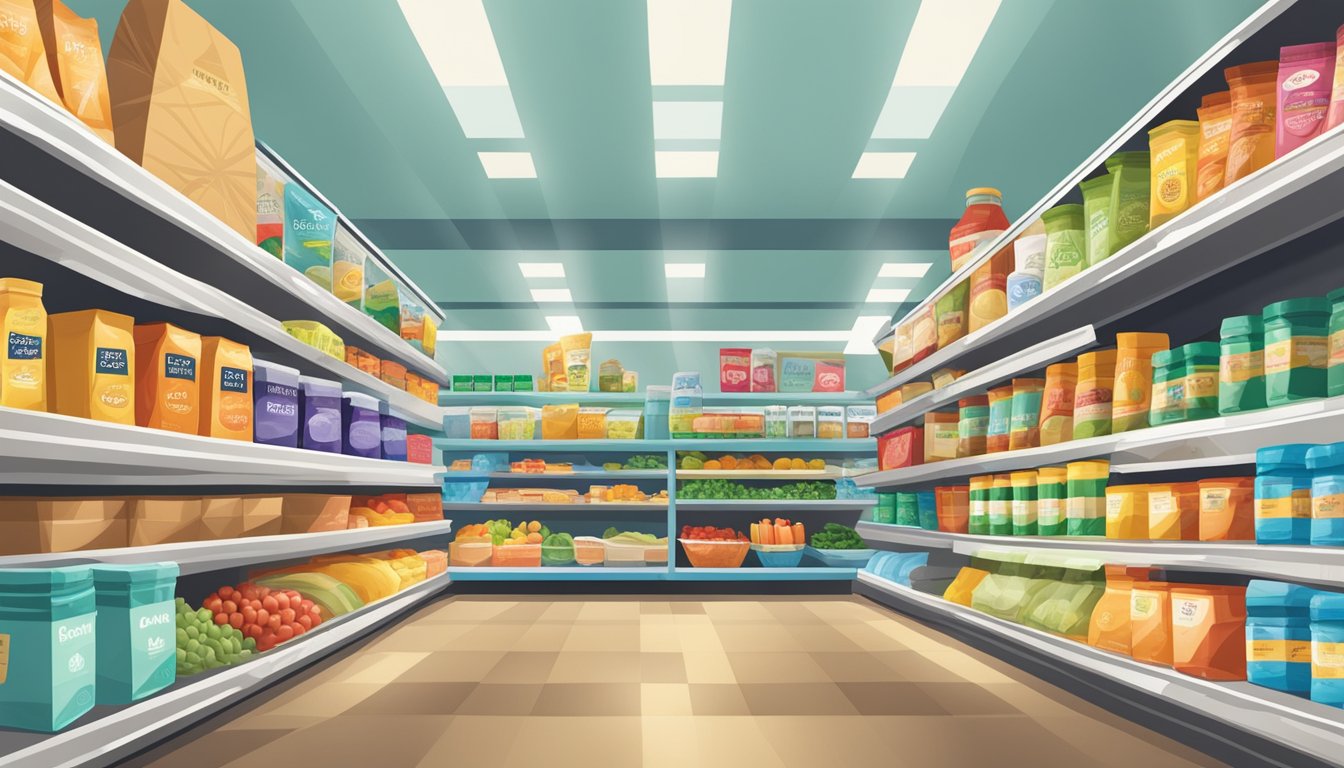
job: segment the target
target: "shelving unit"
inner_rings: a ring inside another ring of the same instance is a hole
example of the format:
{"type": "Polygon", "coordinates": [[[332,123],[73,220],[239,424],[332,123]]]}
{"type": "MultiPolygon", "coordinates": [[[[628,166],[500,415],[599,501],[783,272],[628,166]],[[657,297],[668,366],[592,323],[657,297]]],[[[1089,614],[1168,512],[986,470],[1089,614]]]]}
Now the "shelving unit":
{"type": "Polygon", "coordinates": [[[634,454],[699,450],[709,453],[749,452],[766,454],[783,453],[871,455],[876,449],[876,441],[872,439],[713,439],[633,440],[527,440],[516,441],[498,440],[441,439],[435,438],[434,447],[446,453],[467,454],[497,452],[540,454],[595,453],[619,453],[634,454]]]}
{"type": "Polygon", "coordinates": [[[706,582],[801,581],[852,581],[856,576],[856,569],[815,567],[781,568],[764,568],[745,565],[740,568],[688,568],[640,567],[632,568],[600,567],[579,567],[500,568],[492,567],[449,568],[452,577],[456,582],[523,581],[639,581],[706,582]]]}
{"type": "MultiPolygon", "coordinates": [[[[440,393],[440,404],[447,407],[458,406],[540,406],[577,403],[583,406],[643,407],[646,393],[570,392],[455,392],[445,391],[440,393]]],[[[703,398],[703,405],[717,407],[739,405],[750,407],[774,404],[807,405],[854,405],[871,403],[873,399],[868,393],[848,391],[832,393],[802,392],[753,392],[735,393],[705,392],[703,398]]]]}

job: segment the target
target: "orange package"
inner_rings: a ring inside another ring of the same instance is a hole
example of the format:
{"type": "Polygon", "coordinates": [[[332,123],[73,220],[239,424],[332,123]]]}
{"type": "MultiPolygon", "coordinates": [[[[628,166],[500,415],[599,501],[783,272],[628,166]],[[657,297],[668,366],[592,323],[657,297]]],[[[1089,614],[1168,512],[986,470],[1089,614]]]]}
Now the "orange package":
{"type": "Polygon", "coordinates": [[[1197,110],[1200,134],[1198,143],[1195,200],[1200,201],[1223,188],[1229,140],[1232,123],[1230,92],[1223,91],[1204,96],[1201,105],[1197,110]]]}
{"type": "Polygon", "coordinates": [[[963,567],[944,592],[943,596],[945,600],[971,608],[973,592],[990,573],[987,571],[972,567],[963,567]]]}
{"type": "Polygon", "coordinates": [[[1132,657],[1139,661],[1170,666],[1172,662],[1172,618],[1170,585],[1166,582],[1136,581],[1132,584],[1130,620],[1132,657]]]}
{"type": "Polygon", "coordinates": [[[33,0],[0,0],[0,68],[53,102],[62,103],[54,84],[33,0]]]}
{"type": "Polygon", "coordinates": [[[1232,67],[1225,70],[1225,76],[1229,86],[1231,103],[1231,123],[1224,185],[1229,185],[1267,165],[1275,159],[1276,97],[1278,61],[1272,60],[1232,67]]]}
{"type": "Polygon", "coordinates": [[[253,442],[253,401],[251,388],[253,372],[252,357],[248,346],[220,337],[201,338],[202,351],[200,362],[201,397],[198,435],[230,439],[253,442]]]}
{"type": "Polygon", "coordinates": [[[190,434],[198,434],[200,393],[198,369],[202,346],[200,336],[167,323],[137,325],[133,328],[136,352],[136,422],[139,426],[190,434]]]}
{"type": "Polygon", "coordinates": [[[48,404],[52,411],[66,415],[131,425],[135,425],[135,348],[133,334],[134,318],[109,311],[95,309],[48,315],[49,368],[47,372],[48,404]]]}
{"type": "Polygon", "coordinates": [[[1208,479],[1199,481],[1199,540],[1204,541],[1251,541],[1255,539],[1254,524],[1254,479],[1249,477],[1208,479]]]}
{"type": "Polygon", "coordinates": [[[380,366],[380,377],[382,381],[395,387],[402,390],[406,390],[407,380],[406,378],[407,370],[405,366],[394,361],[388,360],[382,360],[380,366]]]}
{"type": "Polygon", "coordinates": [[[1135,579],[1147,577],[1148,569],[1127,567],[1120,565],[1105,565],[1106,588],[1093,610],[1089,624],[1087,640],[1088,644],[1099,649],[1127,655],[1131,654],[1131,611],[1132,589],[1135,579]]]}
{"type": "Polygon", "coordinates": [[[107,75],[96,19],[79,17],[59,0],[36,0],[35,6],[52,78],[64,106],[105,141],[115,146],[107,75]]]}
{"type": "Polygon", "coordinates": [[[1173,636],[1172,666],[1182,673],[1210,680],[1246,680],[1246,659],[1245,626],[1246,618],[1245,587],[1202,585],[1172,585],[1171,590],[1171,617],[1173,636]]]}
{"type": "Polygon", "coordinates": [[[1199,540],[1200,511],[1200,496],[1198,483],[1184,483],[1154,484],[1149,486],[1148,501],[1148,537],[1153,540],[1199,540]]]}

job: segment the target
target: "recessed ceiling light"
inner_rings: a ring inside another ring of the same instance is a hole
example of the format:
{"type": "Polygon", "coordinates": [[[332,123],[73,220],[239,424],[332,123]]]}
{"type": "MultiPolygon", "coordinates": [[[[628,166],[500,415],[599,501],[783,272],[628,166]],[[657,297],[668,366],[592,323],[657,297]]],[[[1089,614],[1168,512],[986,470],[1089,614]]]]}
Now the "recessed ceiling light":
{"type": "Polygon", "coordinates": [[[536,172],[530,152],[477,152],[478,156],[488,178],[497,179],[514,179],[537,178],[536,172]]]}
{"type": "Polygon", "coordinates": [[[880,278],[922,278],[932,266],[930,263],[908,263],[904,262],[894,263],[888,262],[881,265],[878,276],[880,278]]]}
{"type": "Polygon", "coordinates": [[[720,86],[724,85],[731,13],[731,0],[648,0],[647,9],[651,84],[655,86],[670,85],[699,85],[720,86]]]}
{"type": "Polygon", "coordinates": [[[722,101],[653,101],[653,116],[654,138],[658,140],[712,140],[721,138],[721,129],[723,105],[722,101]]]}
{"type": "Polygon", "coordinates": [[[718,151],[671,151],[655,150],[655,172],[657,178],[712,178],[717,177],[718,151]]]}
{"type": "Polygon", "coordinates": [[[910,289],[894,288],[872,288],[868,293],[864,303],[900,303],[905,301],[908,297],[910,293],[910,289]]]}
{"type": "Polygon", "coordinates": [[[522,274],[525,278],[565,278],[564,264],[559,262],[525,262],[518,265],[522,274]]]}
{"type": "Polygon", "coordinates": [[[534,288],[530,290],[533,301],[539,303],[572,303],[571,291],[567,288],[534,288]]]}
{"type": "Polygon", "coordinates": [[[856,179],[901,179],[905,177],[915,157],[915,152],[863,152],[860,157],[852,175],[856,179]]]}
{"type": "MultiPolygon", "coordinates": [[[[746,343],[763,342],[838,343],[850,341],[854,334],[851,330],[828,331],[800,330],[796,331],[726,330],[592,330],[593,341],[612,342],[653,342],[666,343],[711,342],[746,343]]],[[[554,328],[550,331],[441,330],[438,335],[439,341],[552,341],[555,333],[581,332],[582,328],[576,325],[569,328],[554,329],[555,320],[564,319],[550,316],[546,319],[554,328]]]]}
{"type": "Polygon", "coordinates": [[[583,331],[581,321],[579,317],[575,315],[555,315],[553,316],[546,316],[545,319],[551,332],[558,334],[568,334],[579,333],[583,331]]]}
{"type": "Polygon", "coordinates": [[[665,263],[665,277],[670,278],[705,278],[705,263],[665,263]]]}

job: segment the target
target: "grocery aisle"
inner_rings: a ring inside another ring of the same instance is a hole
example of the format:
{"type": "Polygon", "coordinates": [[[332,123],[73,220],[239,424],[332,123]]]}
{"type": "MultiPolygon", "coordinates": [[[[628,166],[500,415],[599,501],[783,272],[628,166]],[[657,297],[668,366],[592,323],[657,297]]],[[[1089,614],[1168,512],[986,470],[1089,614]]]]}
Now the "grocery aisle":
{"type": "Polygon", "coordinates": [[[539,598],[508,597],[455,598],[434,603],[337,663],[266,693],[261,702],[234,709],[214,724],[129,763],[157,768],[259,765],[498,766],[728,766],[806,765],[989,766],[1012,754],[1012,764],[1039,766],[1216,766],[1221,764],[861,598],[622,599],[597,597],[539,598]]]}

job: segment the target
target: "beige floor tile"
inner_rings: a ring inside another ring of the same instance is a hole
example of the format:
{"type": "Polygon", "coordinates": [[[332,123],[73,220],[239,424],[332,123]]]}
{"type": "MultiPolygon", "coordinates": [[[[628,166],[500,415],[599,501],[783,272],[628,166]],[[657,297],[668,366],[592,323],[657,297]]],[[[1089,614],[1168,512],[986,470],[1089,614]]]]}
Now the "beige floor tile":
{"type": "Polygon", "coordinates": [[[587,602],[583,604],[576,618],[577,622],[620,623],[637,622],[641,614],[638,602],[587,602]]]}
{"type": "Polygon", "coordinates": [[[646,715],[658,715],[662,716],[681,715],[693,715],[689,686],[688,684],[666,683],[642,683],[641,688],[641,714],[646,715]]]}
{"type": "Polygon", "coordinates": [[[737,682],[745,684],[766,683],[796,683],[829,682],[830,678],[809,653],[778,653],[774,652],[742,653],[729,652],[727,655],[737,682]]]}
{"type": "Polygon", "coordinates": [[[218,768],[238,758],[264,751],[267,745],[292,733],[292,729],[272,727],[264,730],[244,730],[226,731],[221,729],[201,735],[181,748],[158,758],[157,754],[144,756],[150,761],[143,764],[149,768],[177,768],[187,764],[194,768],[218,768]]]}
{"type": "MultiPolygon", "coordinates": [[[[594,716],[590,717],[551,717],[530,719],[524,733],[511,741],[505,761],[489,764],[510,768],[594,768],[598,766],[639,766],[642,755],[641,717],[594,716]]],[[[468,765],[464,763],[447,762],[443,765],[468,765]]]]}
{"type": "Polygon", "coordinates": [[[430,652],[454,649],[457,639],[471,630],[471,624],[407,624],[381,637],[370,646],[370,650],[393,652],[430,652]]]}
{"type": "Polygon", "coordinates": [[[553,652],[526,652],[514,651],[506,654],[482,677],[482,682],[501,684],[545,684],[560,654],[553,652]]]}
{"type": "Polygon", "coordinates": [[[640,628],[640,650],[646,652],[680,652],[682,648],[679,635],[673,625],[660,625],[641,623],[640,628]]]}
{"type": "Polygon", "coordinates": [[[1099,768],[1132,768],[1136,766],[1161,766],[1165,768],[1218,768],[1222,763],[1195,751],[1173,740],[1145,730],[1140,737],[1092,718],[1075,716],[1034,718],[1040,726],[1089,756],[1099,768]]]}
{"type": "Polygon", "coordinates": [[[788,634],[792,637],[799,650],[810,652],[858,652],[864,650],[842,632],[835,628],[814,623],[806,625],[792,625],[787,627],[788,634]]]}
{"type": "Polygon", "coordinates": [[[720,637],[713,627],[706,624],[702,626],[677,626],[676,630],[682,652],[717,652],[722,653],[724,649],[720,637]]]}
{"type": "Polygon", "coordinates": [[[379,652],[371,650],[365,653],[360,653],[348,658],[349,664],[337,669],[327,670],[333,674],[329,679],[334,682],[361,683],[381,683],[395,679],[416,666],[429,656],[429,652],[379,652]]]}
{"type": "Polygon", "coordinates": [[[562,650],[572,628],[566,623],[536,623],[527,628],[514,643],[510,651],[521,652],[558,652],[562,650]]]}
{"type": "MultiPolygon", "coordinates": [[[[840,716],[768,716],[753,718],[756,727],[761,731],[777,758],[786,766],[810,767],[829,766],[881,766],[885,768],[897,768],[913,765],[902,757],[902,749],[880,735],[867,718],[840,716]]],[[[925,764],[930,768],[960,768],[937,762],[925,764]]]]}
{"type": "Polygon", "coordinates": [[[866,621],[837,624],[834,628],[865,652],[878,652],[900,650],[908,646],[887,634],[876,629],[866,621]]]}
{"type": "Polygon", "coordinates": [[[614,652],[582,651],[566,651],[559,655],[547,679],[547,683],[638,683],[641,679],[641,666],[640,653],[636,651],[614,652]]]}
{"type": "Polygon", "coordinates": [[[562,650],[566,652],[635,652],[640,650],[640,631],[638,623],[620,624],[600,623],[574,624],[562,650]]]}
{"type": "Polygon", "coordinates": [[[502,684],[482,683],[476,685],[472,691],[458,707],[456,714],[461,715],[478,716],[485,715],[518,717],[530,715],[543,688],[543,684],[502,684]]]}
{"type": "Polygon", "coordinates": [[[710,652],[688,651],[683,654],[686,667],[687,679],[688,683],[736,683],[736,677],[727,656],[721,652],[710,652]]]}
{"type": "Polygon", "coordinates": [[[298,695],[278,696],[256,710],[254,714],[267,718],[274,716],[320,717],[325,718],[340,715],[366,699],[381,692],[386,685],[382,683],[332,683],[298,695]]]}
{"type": "MultiPolygon", "coordinates": [[[[398,715],[384,716],[334,717],[321,724],[290,734],[265,746],[265,760],[293,766],[377,766],[381,768],[415,768],[438,741],[452,720],[451,716],[398,715]]],[[[228,763],[229,768],[255,768],[260,752],[255,752],[228,763]]]]}
{"type": "Polygon", "coordinates": [[[513,624],[509,625],[495,625],[487,623],[473,627],[448,643],[448,650],[477,652],[484,651],[512,651],[516,643],[526,633],[530,626],[513,624]]]}
{"type": "Polygon", "coordinates": [[[753,768],[785,765],[775,754],[764,734],[756,726],[752,717],[667,717],[651,716],[643,718],[644,766],[717,766],[749,766],[753,768]]]}
{"type": "Polygon", "coordinates": [[[801,652],[803,648],[793,635],[780,629],[778,625],[762,623],[748,624],[720,624],[715,626],[715,630],[725,651],[732,652],[801,652]]]}
{"type": "Polygon", "coordinates": [[[688,689],[693,714],[699,716],[750,716],[750,710],[739,686],[735,683],[693,683],[688,685],[688,689]]]}
{"type": "Polygon", "coordinates": [[[869,654],[861,652],[816,652],[809,654],[814,662],[823,670],[829,679],[835,682],[894,682],[907,680],[902,674],[869,654]]]}
{"type": "Polygon", "coordinates": [[[1004,684],[1016,682],[1013,678],[965,653],[953,650],[922,653],[924,657],[954,672],[970,682],[981,684],[1004,684]]]}
{"type": "MultiPolygon", "coordinates": [[[[418,762],[417,768],[456,768],[500,766],[507,757],[519,720],[517,716],[488,716],[459,714],[453,717],[439,736],[418,762]]],[[[382,768],[377,762],[369,764],[363,768],[382,768]]],[[[330,768],[346,764],[342,763],[331,763],[330,768]]],[[[316,765],[309,763],[299,763],[303,766],[316,765]]]]}
{"type": "Polygon", "coordinates": [[[516,605],[516,601],[508,600],[482,600],[455,598],[435,608],[432,616],[441,620],[462,621],[477,623],[485,622],[516,605]]]}
{"type": "Polygon", "coordinates": [[[424,659],[401,675],[400,680],[408,682],[480,682],[505,654],[501,651],[446,651],[427,655],[424,659]]]}

